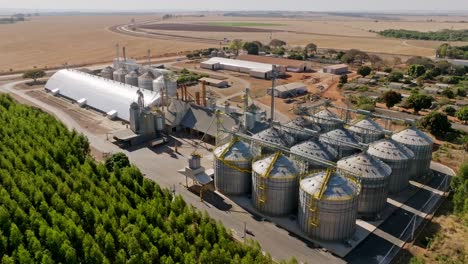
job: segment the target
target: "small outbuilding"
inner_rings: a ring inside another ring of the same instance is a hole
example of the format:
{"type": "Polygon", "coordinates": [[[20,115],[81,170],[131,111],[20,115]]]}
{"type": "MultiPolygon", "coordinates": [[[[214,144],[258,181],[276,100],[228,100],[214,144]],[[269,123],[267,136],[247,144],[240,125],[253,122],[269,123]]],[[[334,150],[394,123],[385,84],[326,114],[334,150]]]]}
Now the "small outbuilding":
{"type": "MultiPolygon", "coordinates": [[[[307,93],[307,88],[305,84],[300,82],[297,82],[293,83],[276,86],[274,89],[274,96],[277,97],[282,98],[295,97],[307,93]]],[[[267,90],[267,95],[271,95],[272,91],[272,87],[267,90]]]]}
{"type": "Polygon", "coordinates": [[[328,73],[340,75],[348,73],[348,65],[344,64],[338,64],[336,65],[332,65],[324,67],[323,70],[324,73],[328,73]]]}
{"type": "Polygon", "coordinates": [[[216,79],[212,78],[204,77],[199,80],[199,81],[203,82],[204,81],[207,85],[212,86],[219,88],[225,88],[229,86],[228,82],[229,81],[216,79]]]}

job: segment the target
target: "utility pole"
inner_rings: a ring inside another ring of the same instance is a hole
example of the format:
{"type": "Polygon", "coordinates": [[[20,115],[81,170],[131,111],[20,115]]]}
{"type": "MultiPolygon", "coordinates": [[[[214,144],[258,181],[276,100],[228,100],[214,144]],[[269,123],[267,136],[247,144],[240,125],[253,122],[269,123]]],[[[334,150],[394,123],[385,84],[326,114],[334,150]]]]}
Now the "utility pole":
{"type": "Polygon", "coordinates": [[[275,99],[274,92],[275,94],[275,89],[276,73],[276,66],[274,65],[272,65],[272,80],[271,97],[271,105],[270,122],[270,126],[272,126],[274,121],[275,106],[275,102],[274,97],[275,99]]]}

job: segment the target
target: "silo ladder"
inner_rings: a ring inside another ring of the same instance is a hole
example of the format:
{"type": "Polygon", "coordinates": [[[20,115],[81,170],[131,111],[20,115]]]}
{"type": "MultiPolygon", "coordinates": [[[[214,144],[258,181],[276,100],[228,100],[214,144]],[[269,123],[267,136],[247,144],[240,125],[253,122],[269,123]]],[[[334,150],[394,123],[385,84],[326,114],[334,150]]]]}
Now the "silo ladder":
{"type": "Polygon", "coordinates": [[[310,217],[309,218],[309,224],[313,226],[313,227],[317,227],[319,225],[318,212],[318,204],[320,200],[321,200],[324,193],[328,184],[330,178],[334,171],[333,169],[328,169],[324,180],[322,183],[318,192],[316,195],[310,197],[309,210],[310,217]]]}
{"type": "Polygon", "coordinates": [[[258,203],[265,203],[267,198],[266,195],[266,178],[260,176],[259,178],[258,176],[257,183],[258,199],[258,203]]]}

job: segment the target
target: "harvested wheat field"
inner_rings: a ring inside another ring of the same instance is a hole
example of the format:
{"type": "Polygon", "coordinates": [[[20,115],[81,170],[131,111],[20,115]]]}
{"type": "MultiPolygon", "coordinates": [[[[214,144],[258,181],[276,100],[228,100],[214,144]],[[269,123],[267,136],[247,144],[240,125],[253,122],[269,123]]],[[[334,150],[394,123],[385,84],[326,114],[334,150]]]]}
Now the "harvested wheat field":
{"type": "MultiPolygon", "coordinates": [[[[111,61],[115,56],[115,44],[118,43],[127,47],[127,53],[129,57],[142,57],[146,55],[147,50],[151,49],[154,56],[208,47],[208,44],[197,43],[175,42],[166,40],[150,39],[128,36],[111,32],[107,28],[113,25],[129,23],[132,17],[126,16],[54,16],[52,17],[34,17],[29,21],[22,23],[0,25],[0,73],[11,69],[15,71],[31,68],[35,66],[41,68],[59,66],[67,63],[71,65],[82,64],[88,64],[111,61]]],[[[134,18],[138,21],[152,19],[157,17],[138,16],[134,18]]]]}

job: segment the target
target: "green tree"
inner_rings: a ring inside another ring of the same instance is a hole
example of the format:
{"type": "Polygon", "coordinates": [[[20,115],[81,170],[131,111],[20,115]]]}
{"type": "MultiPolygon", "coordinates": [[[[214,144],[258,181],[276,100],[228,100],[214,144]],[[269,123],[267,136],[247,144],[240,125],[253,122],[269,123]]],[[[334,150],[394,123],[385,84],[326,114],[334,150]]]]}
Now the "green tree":
{"type": "Polygon", "coordinates": [[[456,117],[461,121],[465,123],[467,120],[468,122],[468,107],[467,106],[460,108],[456,113],[456,117]]]}
{"type": "Polygon", "coordinates": [[[392,90],[388,91],[386,91],[381,97],[384,102],[385,103],[387,108],[391,108],[392,107],[398,103],[400,103],[402,99],[402,95],[399,93],[392,90]]]}
{"type": "Polygon", "coordinates": [[[345,74],[344,74],[340,76],[339,82],[340,84],[344,84],[348,82],[348,76],[345,74]]]}
{"type": "Polygon", "coordinates": [[[34,84],[38,83],[37,82],[37,79],[42,78],[46,76],[46,72],[44,70],[38,69],[31,69],[33,70],[29,70],[25,72],[24,71],[22,78],[25,79],[32,79],[34,84]]]}
{"type": "Polygon", "coordinates": [[[451,106],[448,106],[444,108],[444,112],[449,116],[454,116],[456,114],[456,110],[455,108],[451,106]]]}
{"type": "Polygon", "coordinates": [[[106,167],[109,171],[113,171],[115,167],[121,169],[125,167],[129,167],[130,166],[130,162],[128,158],[124,153],[120,152],[118,153],[112,154],[111,156],[106,159],[105,163],[106,167]]]}
{"type": "Polygon", "coordinates": [[[451,88],[446,88],[440,93],[445,96],[446,96],[446,97],[451,99],[455,97],[455,94],[451,88]]]}
{"type": "Polygon", "coordinates": [[[243,44],[243,49],[247,51],[248,54],[254,55],[258,55],[259,53],[259,46],[253,42],[247,42],[243,44]]]}
{"type": "Polygon", "coordinates": [[[451,181],[451,187],[453,191],[453,196],[454,212],[465,217],[466,218],[468,214],[468,162],[464,162],[461,166],[458,172],[456,177],[453,177],[451,181]]]}
{"type": "Polygon", "coordinates": [[[286,42],[278,39],[272,39],[269,44],[269,46],[274,47],[272,48],[276,48],[281,47],[286,45],[286,42]]]}
{"type": "Polygon", "coordinates": [[[356,61],[363,62],[368,60],[369,59],[369,55],[366,53],[362,51],[355,49],[350,49],[352,50],[348,50],[341,58],[342,61],[348,63],[352,63],[356,61]]]}
{"type": "Polygon", "coordinates": [[[241,50],[244,44],[242,40],[238,39],[234,39],[230,42],[229,49],[232,50],[235,54],[237,56],[239,55],[239,51],[241,50]]]}
{"type": "Polygon", "coordinates": [[[415,78],[420,76],[424,74],[426,71],[425,67],[423,65],[413,64],[414,65],[410,65],[410,67],[408,69],[408,75],[409,75],[415,78]]]}
{"type": "Polygon", "coordinates": [[[433,111],[422,118],[419,123],[421,127],[422,127],[427,130],[434,135],[439,137],[443,135],[451,130],[451,124],[448,119],[446,115],[440,112],[433,111]]]}
{"type": "Polygon", "coordinates": [[[357,73],[364,77],[368,75],[372,72],[372,69],[368,66],[361,66],[357,71],[357,73]]]}
{"type": "Polygon", "coordinates": [[[394,71],[390,73],[387,77],[388,81],[391,82],[399,82],[404,77],[403,73],[402,73],[398,71],[394,71]]]}
{"type": "Polygon", "coordinates": [[[310,43],[306,45],[304,49],[304,53],[305,57],[309,57],[309,56],[312,52],[314,55],[317,51],[317,45],[313,43],[310,43]]]}
{"type": "Polygon", "coordinates": [[[410,108],[413,108],[415,113],[418,113],[420,110],[429,108],[432,105],[433,97],[427,95],[414,93],[416,94],[411,94],[406,100],[406,101],[409,105],[410,108]]]}

